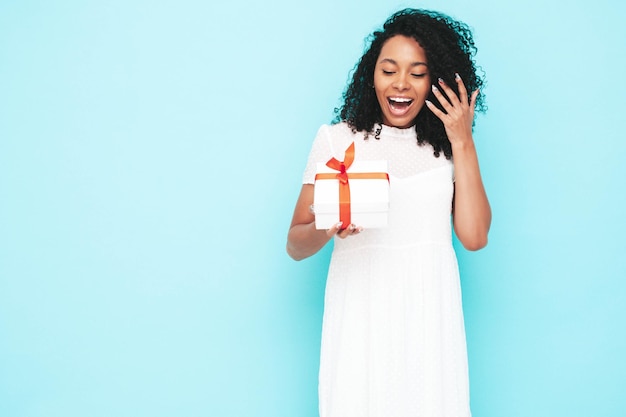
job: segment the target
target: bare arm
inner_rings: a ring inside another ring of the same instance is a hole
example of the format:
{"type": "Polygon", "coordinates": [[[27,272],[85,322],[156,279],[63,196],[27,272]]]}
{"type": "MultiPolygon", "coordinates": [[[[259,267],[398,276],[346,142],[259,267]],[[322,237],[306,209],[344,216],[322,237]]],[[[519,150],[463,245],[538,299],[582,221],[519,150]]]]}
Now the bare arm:
{"type": "Polygon", "coordinates": [[[439,85],[449,98],[449,102],[434,85],[432,90],[446,112],[439,111],[432,103],[426,102],[429,109],[442,120],[452,147],[455,169],[455,191],[453,205],[453,222],[455,231],[463,246],[469,250],[477,250],[487,246],[487,237],[491,222],[491,210],[483,184],[480,172],[477,155],[472,135],[472,126],[474,115],[475,102],[479,91],[474,91],[469,101],[466,88],[458,75],[457,80],[459,91],[458,97],[443,81],[439,81],[439,85]]]}
{"type": "Polygon", "coordinates": [[[477,154],[472,140],[453,147],[455,170],[455,190],[453,206],[453,224],[457,236],[465,248],[469,250],[479,250],[487,245],[488,237],[487,237],[491,222],[491,210],[482,181],[479,168],[477,154]]]}
{"type": "Polygon", "coordinates": [[[352,225],[342,230],[341,222],[327,230],[317,230],[315,227],[315,219],[309,208],[313,203],[313,198],[314,186],[311,184],[304,184],[299,195],[288,234],[286,250],[290,257],[299,261],[315,254],[335,235],[343,238],[360,232],[362,229],[352,225]]]}

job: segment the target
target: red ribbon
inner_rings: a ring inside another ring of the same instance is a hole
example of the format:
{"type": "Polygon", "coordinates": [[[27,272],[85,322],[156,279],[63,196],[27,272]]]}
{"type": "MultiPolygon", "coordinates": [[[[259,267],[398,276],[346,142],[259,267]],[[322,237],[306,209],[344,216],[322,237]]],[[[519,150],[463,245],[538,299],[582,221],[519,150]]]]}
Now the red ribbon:
{"type": "Polygon", "coordinates": [[[384,179],[389,180],[388,174],[384,173],[346,173],[354,161],[355,153],[355,147],[354,142],[345,150],[344,161],[340,161],[333,157],[325,164],[330,168],[339,172],[337,174],[329,173],[316,174],[315,179],[337,179],[339,182],[339,216],[342,223],[342,230],[348,227],[351,223],[351,216],[350,193],[349,178],[356,179],[384,179]]]}

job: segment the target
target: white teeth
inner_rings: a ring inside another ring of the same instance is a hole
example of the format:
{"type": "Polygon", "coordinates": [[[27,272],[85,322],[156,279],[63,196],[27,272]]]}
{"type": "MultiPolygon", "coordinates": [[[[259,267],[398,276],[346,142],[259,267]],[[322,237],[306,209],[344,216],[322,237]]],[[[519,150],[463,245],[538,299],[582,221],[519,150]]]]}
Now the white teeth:
{"type": "Polygon", "coordinates": [[[396,102],[404,103],[413,101],[412,100],[412,99],[400,97],[397,97],[393,98],[389,98],[389,100],[396,102]]]}

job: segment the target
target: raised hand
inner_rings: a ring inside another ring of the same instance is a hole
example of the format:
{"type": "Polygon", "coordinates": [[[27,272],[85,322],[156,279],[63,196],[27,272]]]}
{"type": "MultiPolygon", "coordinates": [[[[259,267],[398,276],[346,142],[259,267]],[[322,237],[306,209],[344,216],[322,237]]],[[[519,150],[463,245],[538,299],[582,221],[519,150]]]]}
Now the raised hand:
{"type": "Polygon", "coordinates": [[[472,127],[474,115],[476,99],[479,93],[478,89],[472,93],[468,101],[468,92],[460,76],[455,73],[455,79],[457,83],[459,92],[458,96],[442,79],[438,79],[439,88],[433,84],[432,89],[433,93],[445,111],[438,109],[432,102],[426,100],[426,105],[443,123],[449,140],[453,146],[458,143],[472,140],[472,127]],[[440,90],[440,88],[445,92],[445,97],[440,90]]]}

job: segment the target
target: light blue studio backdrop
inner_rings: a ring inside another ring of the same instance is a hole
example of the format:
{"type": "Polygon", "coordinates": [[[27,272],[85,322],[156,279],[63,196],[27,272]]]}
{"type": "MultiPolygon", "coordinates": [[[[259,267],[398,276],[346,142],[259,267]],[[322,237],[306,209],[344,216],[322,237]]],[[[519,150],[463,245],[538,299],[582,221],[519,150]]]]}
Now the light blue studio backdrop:
{"type": "Polygon", "coordinates": [[[626,43],[626,7],[620,1],[433,1],[397,3],[380,1],[254,2],[155,1],[5,1],[0,2],[0,416],[112,416],[313,417],[317,415],[317,373],[325,275],[330,249],[297,264],[284,251],[285,238],[309,147],[319,125],[330,121],[351,68],[362,51],[364,38],[394,10],[407,6],[436,8],[468,22],[475,30],[479,63],[487,74],[488,113],[478,118],[476,136],[484,178],[495,214],[488,248],[472,254],[457,246],[461,268],[469,352],[473,411],[476,417],[622,416],[626,407],[626,269],[623,183],[626,43]]]}

